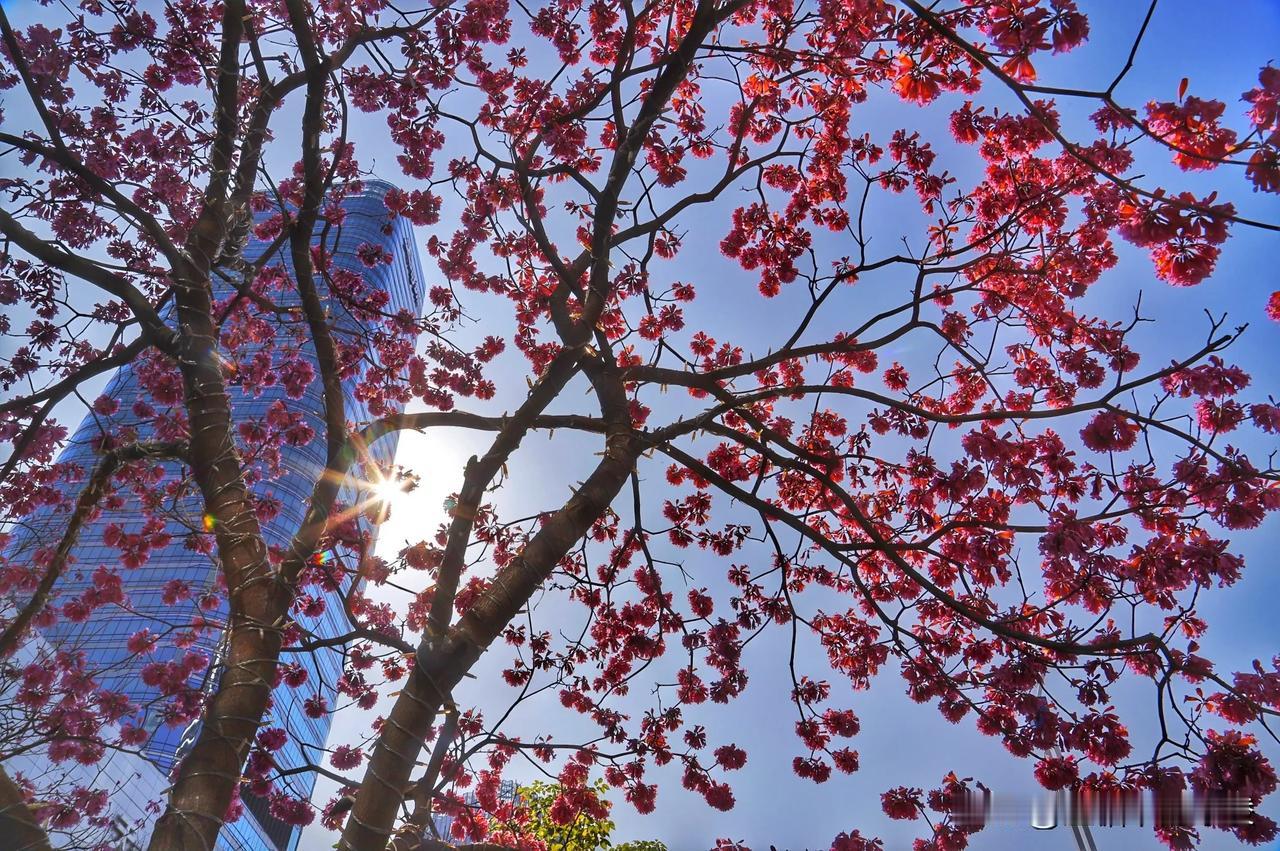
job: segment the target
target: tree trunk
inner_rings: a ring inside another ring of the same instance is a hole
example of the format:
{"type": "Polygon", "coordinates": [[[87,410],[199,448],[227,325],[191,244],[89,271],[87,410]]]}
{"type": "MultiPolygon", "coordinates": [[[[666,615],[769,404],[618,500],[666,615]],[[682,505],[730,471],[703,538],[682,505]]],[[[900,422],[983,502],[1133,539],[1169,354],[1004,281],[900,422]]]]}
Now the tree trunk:
{"type": "Polygon", "coordinates": [[[51,851],[52,847],[45,831],[36,818],[25,799],[20,788],[0,765],[0,837],[5,847],[18,851],[51,851]]]}
{"type": "Polygon", "coordinates": [[[427,640],[420,646],[418,660],[383,727],[338,847],[342,851],[381,851],[388,843],[414,767],[436,716],[454,688],[577,541],[581,539],[622,488],[633,469],[639,448],[628,424],[611,425],[603,460],[569,501],[533,537],[520,555],[495,577],[494,581],[443,642],[433,647],[427,640]]]}

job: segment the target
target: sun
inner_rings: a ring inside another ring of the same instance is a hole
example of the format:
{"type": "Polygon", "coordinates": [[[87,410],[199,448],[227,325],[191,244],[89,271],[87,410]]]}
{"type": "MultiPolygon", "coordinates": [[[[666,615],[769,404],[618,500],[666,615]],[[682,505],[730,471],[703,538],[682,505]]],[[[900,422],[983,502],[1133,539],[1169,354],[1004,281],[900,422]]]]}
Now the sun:
{"type": "Polygon", "coordinates": [[[369,478],[359,483],[362,494],[358,509],[363,511],[372,522],[380,524],[388,520],[392,510],[398,503],[402,503],[406,494],[416,488],[417,477],[403,470],[399,470],[389,475],[382,471],[375,469],[369,478]]]}
{"type": "Polygon", "coordinates": [[[370,483],[369,492],[371,499],[384,505],[389,506],[405,494],[404,483],[392,478],[387,478],[370,483]]]}

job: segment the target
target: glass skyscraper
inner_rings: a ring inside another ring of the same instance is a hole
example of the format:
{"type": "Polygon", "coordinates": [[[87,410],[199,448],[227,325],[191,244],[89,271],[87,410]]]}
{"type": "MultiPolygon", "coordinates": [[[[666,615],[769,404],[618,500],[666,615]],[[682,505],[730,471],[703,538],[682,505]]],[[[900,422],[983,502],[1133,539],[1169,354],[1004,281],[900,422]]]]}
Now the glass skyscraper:
{"type": "MultiPolygon", "coordinates": [[[[192,665],[187,684],[207,690],[217,682],[221,629],[190,630],[193,617],[220,621],[226,604],[205,593],[216,589],[219,574],[214,555],[194,545],[204,530],[200,496],[193,486],[183,487],[180,465],[158,461],[166,468],[144,513],[132,492],[84,525],[52,604],[61,616],[24,649],[27,661],[55,652],[81,652],[104,686],[125,693],[143,711],[138,715],[150,735],[139,754],[115,752],[92,766],[52,762],[40,749],[6,761],[6,771],[42,782],[68,781],[110,791],[118,847],[144,846],[157,815],[147,804],[163,799],[170,772],[198,732],[198,722],[170,724],[163,716],[164,697],[144,665],[156,662],[181,665],[189,650],[211,660],[207,667],[192,665]],[[86,622],[62,615],[63,607],[93,587],[96,567],[118,565],[129,548],[150,551],[141,566],[120,568],[124,602],[97,608],[86,622]],[[129,637],[144,629],[166,636],[153,655],[142,657],[126,648],[129,637]],[[175,595],[175,581],[186,589],[175,595]],[[175,635],[186,649],[172,645],[175,635]]],[[[355,274],[390,297],[382,312],[421,314],[425,290],[410,222],[388,214],[383,200],[391,185],[370,180],[341,202],[346,216],[340,225],[318,226],[315,239],[324,238],[336,269],[355,274]]],[[[254,394],[230,385],[232,416],[238,426],[265,419],[274,406],[302,415],[317,437],[302,446],[280,443],[279,469],[250,482],[254,494],[278,511],[261,522],[267,547],[283,551],[303,519],[312,490],[325,465],[323,406],[318,372],[301,398],[290,398],[281,380],[254,394]]],[[[166,402],[145,391],[139,379],[145,364],[136,362],[117,371],[103,394],[116,403],[91,411],[60,454],[59,462],[79,467],[81,479],[62,485],[73,498],[95,466],[100,435],[132,430],[140,441],[163,437],[166,402]]],[[[342,668],[341,647],[335,652],[285,654],[281,661],[303,666],[307,682],[297,689],[284,684],[275,689],[269,725],[290,730],[289,744],[273,756],[281,769],[322,762],[331,716],[305,712],[306,700],[325,692],[332,704],[342,668]]],[[[302,831],[273,816],[267,799],[244,794],[245,814],[224,829],[219,847],[239,851],[292,851],[302,831]]],[[[55,544],[66,528],[67,513],[42,511],[13,529],[5,556],[10,562],[34,558],[40,549],[55,544]]],[[[280,309],[274,347],[316,356],[300,330],[297,293],[287,288],[270,293],[280,309]]],[[[317,638],[335,637],[350,631],[340,603],[331,592],[293,620],[317,638]]],[[[367,331],[367,321],[346,311],[322,278],[316,284],[340,334],[367,331]]],[[[0,724],[21,725],[20,710],[10,698],[22,683],[0,683],[0,724]]],[[[351,378],[343,381],[348,419],[357,425],[371,417],[351,378]]],[[[305,771],[277,784],[295,798],[309,799],[315,776],[305,771]]],[[[374,461],[386,468],[394,455],[396,439],[392,433],[370,448],[374,461]]],[[[242,256],[249,264],[261,256],[268,244],[250,236],[242,256]]],[[[241,276],[235,271],[215,286],[215,296],[226,298],[241,276]]],[[[268,263],[293,274],[286,244],[268,263]]],[[[346,488],[340,500],[352,505],[359,496],[346,488]]]]}

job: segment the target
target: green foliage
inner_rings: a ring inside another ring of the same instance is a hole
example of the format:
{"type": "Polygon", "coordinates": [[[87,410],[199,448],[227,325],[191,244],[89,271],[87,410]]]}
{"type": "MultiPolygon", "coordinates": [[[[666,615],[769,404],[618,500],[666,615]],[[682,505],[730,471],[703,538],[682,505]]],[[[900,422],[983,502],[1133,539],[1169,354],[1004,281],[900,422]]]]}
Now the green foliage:
{"type": "MultiPolygon", "coordinates": [[[[516,831],[522,836],[539,839],[546,843],[548,851],[598,851],[603,848],[612,851],[669,851],[663,842],[655,840],[635,840],[616,845],[610,843],[609,836],[616,825],[608,817],[598,818],[584,811],[579,811],[573,821],[566,825],[558,823],[553,816],[553,810],[562,790],[561,784],[536,781],[517,788],[518,804],[517,825],[493,821],[490,826],[496,831],[516,831]]],[[[605,796],[608,787],[604,780],[598,780],[589,787],[607,812],[612,806],[605,796]]]]}
{"type": "MultiPolygon", "coordinates": [[[[517,788],[521,808],[527,816],[527,820],[521,826],[521,833],[547,842],[548,851],[596,851],[610,846],[609,837],[615,824],[608,818],[598,819],[585,812],[579,812],[572,822],[566,825],[558,824],[552,817],[552,809],[561,791],[560,784],[537,781],[517,788]]],[[[603,780],[598,780],[590,787],[608,809],[610,805],[603,795],[609,789],[603,780]]],[[[503,825],[494,825],[500,829],[503,825]]]]}

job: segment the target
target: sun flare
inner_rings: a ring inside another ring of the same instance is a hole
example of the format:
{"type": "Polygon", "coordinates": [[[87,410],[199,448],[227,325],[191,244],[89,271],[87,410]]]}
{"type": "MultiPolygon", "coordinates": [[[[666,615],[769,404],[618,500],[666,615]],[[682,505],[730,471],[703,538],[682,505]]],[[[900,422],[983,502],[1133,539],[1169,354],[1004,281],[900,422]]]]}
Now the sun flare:
{"type": "Polygon", "coordinates": [[[395,479],[387,478],[370,483],[369,494],[372,499],[385,505],[390,506],[394,504],[396,500],[405,494],[404,483],[395,479]]]}

